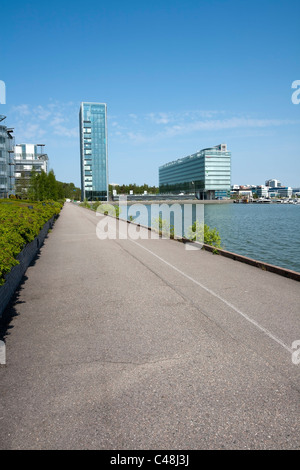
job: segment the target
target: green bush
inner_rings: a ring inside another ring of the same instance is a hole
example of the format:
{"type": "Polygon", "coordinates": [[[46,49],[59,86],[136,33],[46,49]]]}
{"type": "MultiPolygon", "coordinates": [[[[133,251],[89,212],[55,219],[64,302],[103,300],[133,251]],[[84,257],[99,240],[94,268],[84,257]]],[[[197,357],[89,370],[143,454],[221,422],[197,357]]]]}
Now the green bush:
{"type": "Polygon", "coordinates": [[[114,205],[102,203],[97,207],[96,211],[105,215],[109,215],[118,218],[120,214],[120,208],[118,205],[114,205]]]}
{"type": "Polygon", "coordinates": [[[51,201],[36,203],[28,203],[13,201],[4,201],[0,201],[0,285],[4,284],[5,280],[4,276],[10,271],[12,267],[19,263],[15,258],[22,250],[26,244],[30,243],[37,236],[44,225],[53,215],[59,214],[62,204],[51,201]]]}
{"type": "Polygon", "coordinates": [[[166,220],[160,216],[157,218],[152,220],[152,228],[159,233],[160,236],[163,236],[169,238],[174,239],[175,235],[175,231],[174,226],[169,224],[166,220]]]}
{"type": "Polygon", "coordinates": [[[86,198],[84,201],[80,203],[80,206],[86,208],[91,209],[91,205],[87,200],[86,198]]]}
{"type": "Polygon", "coordinates": [[[187,235],[187,238],[192,241],[198,241],[208,245],[213,246],[217,248],[221,248],[221,238],[215,227],[212,230],[208,225],[204,224],[200,224],[197,220],[190,228],[187,235]]]}
{"type": "Polygon", "coordinates": [[[97,201],[93,203],[92,206],[92,210],[96,211],[101,204],[101,202],[99,201],[97,201]]]}

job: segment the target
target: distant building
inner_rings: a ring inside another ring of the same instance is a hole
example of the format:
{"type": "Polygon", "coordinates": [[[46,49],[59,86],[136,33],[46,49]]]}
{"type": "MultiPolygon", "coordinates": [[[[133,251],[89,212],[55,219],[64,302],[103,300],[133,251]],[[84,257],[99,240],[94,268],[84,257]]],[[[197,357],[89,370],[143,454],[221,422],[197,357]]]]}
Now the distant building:
{"type": "Polygon", "coordinates": [[[262,186],[257,186],[256,190],[255,188],[255,193],[256,193],[258,197],[262,197],[267,198],[269,195],[269,188],[267,186],[261,185],[262,186]]]}
{"type": "Polygon", "coordinates": [[[273,188],[269,188],[269,196],[270,198],[279,197],[279,192],[277,187],[273,188]]]}
{"type": "Polygon", "coordinates": [[[48,155],[43,152],[44,144],[19,144],[14,147],[15,177],[15,184],[16,192],[27,192],[29,185],[30,179],[33,172],[37,173],[41,173],[43,170],[46,174],[48,171],[48,155]]]}
{"type": "Polygon", "coordinates": [[[279,180],[275,179],[270,179],[265,182],[265,186],[273,188],[281,187],[281,182],[279,180]]]}
{"type": "Polygon", "coordinates": [[[291,187],[279,187],[275,189],[277,189],[278,195],[280,197],[288,197],[288,198],[292,197],[293,191],[291,187]]]}
{"type": "Polygon", "coordinates": [[[108,201],[108,163],[107,140],[107,105],[103,103],[93,103],[83,102],[81,104],[79,117],[80,121],[80,144],[81,166],[81,191],[82,199],[93,200],[108,201]]]}
{"type": "Polygon", "coordinates": [[[194,194],[199,199],[213,199],[224,196],[226,197],[230,195],[231,183],[231,152],[228,151],[226,144],[221,144],[214,147],[203,149],[189,156],[167,163],[159,168],[159,189],[160,193],[165,193],[178,194],[182,193],[187,194],[194,194]]]}
{"type": "Polygon", "coordinates": [[[9,195],[14,193],[14,176],[13,165],[14,167],[13,152],[14,138],[12,135],[13,129],[7,128],[4,124],[5,116],[0,115],[0,198],[5,198],[9,197],[9,195]]]}
{"type": "Polygon", "coordinates": [[[247,190],[245,189],[241,189],[237,191],[236,190],[236,194],[239,196],[245,196],[250,199],[252,199],[253,195],[252,191],[251,189],[247,190]]]}

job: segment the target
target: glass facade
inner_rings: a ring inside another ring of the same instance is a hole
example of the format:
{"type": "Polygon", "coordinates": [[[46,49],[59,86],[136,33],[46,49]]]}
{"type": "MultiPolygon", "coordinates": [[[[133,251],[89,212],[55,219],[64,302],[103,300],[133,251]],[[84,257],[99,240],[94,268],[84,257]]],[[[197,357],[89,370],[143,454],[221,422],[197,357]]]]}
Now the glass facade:
{"type": "Polygon", "coordinates": [[[82,102],[80,109],[80,137],[81,159],[81,188],[82,200],[86,199],[90,201],[104,201],[108,200],[108,164],[107,141],[107,108],[106,104],[100,103],[92,103],[82,102]]]}
{"type": "Polygon", "coordinates": [[[3,123],[6,117],[0,114],[0,197],[3,198],[9,197],[9,195],[14,193],[14,169],[13,151],[14,139],[12,135],[12,129],[8,129],[3,123]]]}
{"type": "Polygon", "coordinates": [[[37,173],[41,173],[42,169],[46,174],[48,171],[48,155],[42,152],[42,145],[41,149],[37,148],[41,146],[34,144],[17,144],[14,149],[15,173],[15,185],[20,191],[20,187],[26,191],[27,191],[29,184],[30,179],[33,171],[37,173]]]}
{"type": "Polygon", "coordinates": [[[199,199],[214,199],[217,197],[230,194],[231,184],[231,152],[228,151],[225,143],[214,147],[201,150],[196,153],[166,164],[159,168],[159,189],[161,193],[180,194],[178,193],[193,194],[199,199]]]}

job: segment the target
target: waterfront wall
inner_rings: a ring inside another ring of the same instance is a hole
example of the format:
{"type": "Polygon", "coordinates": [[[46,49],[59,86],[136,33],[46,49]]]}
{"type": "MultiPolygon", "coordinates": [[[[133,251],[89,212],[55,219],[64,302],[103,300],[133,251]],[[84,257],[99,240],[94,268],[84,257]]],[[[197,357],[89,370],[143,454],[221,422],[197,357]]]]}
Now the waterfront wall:
{"type": "MultiPolygon", "coordinates": [[[[232,199],[228,199],[218,200],[217,199],[211,200],[199,200],[192,197],[189,198],[181,196],[165,196],[164,198],[160,196],[153,196],[153,197],[138,195],[140,196],[134,196],[126,195],[128,205],[136,203],[141,203],[141,202],[145,205],[149,205],[154,203],[157,204],[172,204],[176,203],[183,204],[230,204],[234,202],[232,199]]],[[[109,200],[108,203],[114,205],[119,205],[119,196],[113,198],[113,200],[109,200]]]]}
{"type": "MultiPolygon", "coordinates": [[[[241,262],[245,263],[252,266],[257,267],[265,271],[269,271],[294,280],[300,281],[300,273],[288,269],[273,265],[244,256],[221,249],[219,249],[209,245],[203,245],[203,248],[208,251],[213,252],[225,257],[241,262]]],[[[196,243],[198,242],[193,242],[196,243]]]]}
{"type": "Polygon", "coordinates": [[[27,244],[21,252],[16,257],[19,262],[19,264],[13,267],[9,273],[5,275],[6,282],[0,287],[0,319],[9,302],[19,285],[28,267],[39,251],[40,247],[41,247],[48,232],[52,227],[55,219],[54,215],[48,222],[46,222],[39,234],[31,243],[27,244]]]}

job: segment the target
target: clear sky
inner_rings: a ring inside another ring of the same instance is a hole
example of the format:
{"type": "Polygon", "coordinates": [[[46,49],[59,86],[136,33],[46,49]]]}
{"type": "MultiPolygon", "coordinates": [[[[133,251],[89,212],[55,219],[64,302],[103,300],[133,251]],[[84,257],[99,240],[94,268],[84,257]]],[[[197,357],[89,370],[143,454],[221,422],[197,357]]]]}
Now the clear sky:
{"type": "Polygon", "coordinates": [[[109,183],[158,184],[158,167],[167,162],[224,142],[232,152],[232,184],[264,184],[266,179],[275,178],[290,186],[300,186],[300,105],[292,104],[292,82],[300,79],[300,0],[150,0],[25,1],[16,0],[12,3],[2,1],[0,15],[0,79],[6,83],[6,104],[0,104],[0,113],[7,116],[6,125],[15,128],[16,143],[44,143],[57,179],[80,185],[78,113],[81,101],[106,102],[108,107],[109,183]]]}

